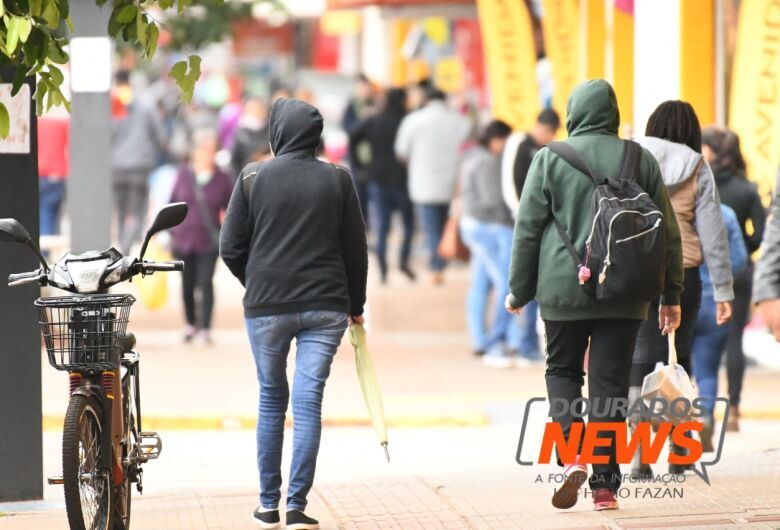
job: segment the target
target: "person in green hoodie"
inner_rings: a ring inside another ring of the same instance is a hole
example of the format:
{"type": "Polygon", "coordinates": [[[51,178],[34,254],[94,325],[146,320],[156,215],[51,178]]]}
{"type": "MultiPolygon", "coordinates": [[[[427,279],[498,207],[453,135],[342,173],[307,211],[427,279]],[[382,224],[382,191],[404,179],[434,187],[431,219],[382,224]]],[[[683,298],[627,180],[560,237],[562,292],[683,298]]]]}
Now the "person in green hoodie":
{"type": "MultiPolygon", "coordinates": [[[[625,412],[603,404],[609,399],[627,399],[632,356],[640,323],[647,318],[650,300],[637,300],[630,303],[603,303],[589,297],[579,284],[578,271],[554,223],[554,218],[560,222],[578,250],[583,253],[593,219],[590,200],[595,186],[589,177],[578,171],[549,149],[541,149],[530,167],[516,217],[510,273],[510,293],[505,303],[509,312],[517,312],[532,300],[537,299],[545,326],[547,358],[546,379],[549,400],[572,402],[581,397],[585,374],[583,367],[586,351],[590,348],[588,367],[589,398],[594,405],[587,419],[592,422],[625,423],[625,412]]],[[[570,95],[567,110],[568,143],[577,150],[597,174],[617,178],[626,143],[617,136],[620,120],[615,92],[608,82],[598,79],[579,84],[570,95]]],[[[683,271],[680,233],[658,164],[652,154],[643,149],[636,181],[650,196],[664,216],[668,259],[659,314],[659,326],[665,334],[679,327],[683,271]]],[[[593,464],[590,485],[597,510],[618,508],[615,494],[621,483],[620,467],[615,461],[614,437],[603,433],[601,437],[610,439],[610,444],[597,448],[595,454],[609,455],[609,464],[593,464]]],[[[555,492],[552,501],[555,508],[568,508],[576,504],[579,487],[587,477],[587,467],[578,461],[562,463],[559,457],[558,464],[565,467],[566,481],[555,492]]],[[[572,421],[582,421],[569,414],[570,406],[564,414],[553,411],[552,420],[561,424],[567,440],[572,421]]]]}

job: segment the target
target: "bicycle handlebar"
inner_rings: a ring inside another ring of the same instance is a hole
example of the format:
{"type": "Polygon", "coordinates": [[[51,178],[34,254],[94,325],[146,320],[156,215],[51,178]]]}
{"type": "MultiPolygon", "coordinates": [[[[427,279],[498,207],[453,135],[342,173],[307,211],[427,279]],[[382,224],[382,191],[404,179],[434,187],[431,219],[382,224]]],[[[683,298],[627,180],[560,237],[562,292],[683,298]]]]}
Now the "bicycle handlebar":
{"type": "Polygon", "coordinates": [[[39,283],[41,279],[46,277],[46,273],[38,269],[38,270],[22,273],[10,274],[8,280],[8,285],[11,287],[22,285],[30,283],[39,283]]]}
{"type": "Polygon", "coordinates": [[[140,272],[144,274],[158,271],[162,272],[175,271],[183,271],[184,267],[184,261],[175,261],[149,262],[139,262],[137,266],[140,272]]]}

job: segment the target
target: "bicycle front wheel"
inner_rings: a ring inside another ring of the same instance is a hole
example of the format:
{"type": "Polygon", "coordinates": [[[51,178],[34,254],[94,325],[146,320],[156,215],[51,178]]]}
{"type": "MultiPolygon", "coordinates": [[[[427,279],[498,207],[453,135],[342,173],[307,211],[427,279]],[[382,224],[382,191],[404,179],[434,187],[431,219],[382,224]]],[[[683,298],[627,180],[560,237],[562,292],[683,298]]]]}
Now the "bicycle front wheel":
{"type": "Polygon", "coordinates": [[[102,416],[99,400],[92,396],[73,395],[70,400],[65,419],[63,434],[63,477],[66,508],[70,530],[108,530],[111,516],[111,477],[108,471],[100,469],[101,451],[102,416]]]}

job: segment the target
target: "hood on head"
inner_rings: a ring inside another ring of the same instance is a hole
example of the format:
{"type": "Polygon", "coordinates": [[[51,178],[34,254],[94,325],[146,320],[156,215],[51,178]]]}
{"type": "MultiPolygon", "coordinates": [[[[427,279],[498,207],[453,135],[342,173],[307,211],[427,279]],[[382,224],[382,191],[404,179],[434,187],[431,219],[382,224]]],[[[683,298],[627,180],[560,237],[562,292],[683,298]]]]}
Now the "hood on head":
{"type": "Polygon", "coordinates": [[[314,153],[320,142],[323,128],[323,118],[319,111],[313,106],[301,100],[280,98],[274,102],[270,115],[270,145],[275,157],[289,152],[302,151],[314,153]]]}
{"type": "Polygon", "coordinates": [[[618,135],[620,119],[616,95],[611,85],[603,79],[594,79],[582,83],[575,87],[568,99],[566,125],[569,136],[574,136],[586,134],[605,134],[618,135]]]}
{"type": "Polygon", "coordinates": [[[642,137],[635,140],[651,153],[656,159],[659,165],[665,185],[672,191],[677,186],[690,179],[704,156],[685,145],[654,137],[642,137]]]}

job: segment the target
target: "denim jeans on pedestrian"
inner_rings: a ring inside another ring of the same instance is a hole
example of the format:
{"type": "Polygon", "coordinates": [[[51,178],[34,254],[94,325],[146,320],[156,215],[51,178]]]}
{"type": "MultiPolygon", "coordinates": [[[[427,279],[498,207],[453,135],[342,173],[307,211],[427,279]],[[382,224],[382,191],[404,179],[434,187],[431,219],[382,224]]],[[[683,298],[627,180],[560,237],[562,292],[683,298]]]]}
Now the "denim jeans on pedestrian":
{"type": "Polygon", "coordinates": [[[516,331],[512,330],[509,332],[508,342],[511,347],[517,350],[520,356],[530,359],[539,359],[541,356],[541,350],[537,328],[537,322],[539,314],[538,304],[534,299],[524,307],[516,327],[516,331]]]}
{"type": "Polygon", "coordinates": [[[40,235],[56,235],[59,231],[59,221],[60,211],[65,191],[65,182],[58,178],[41,177],[39,181],[40,230],[40,235]]]}
{"type": "Polygon", "coordinates": [[[309,311],[300,313],[283,314],[245,319],[256,367],[260,391],[257,430],[257,460],[260,479],[260,502],[263,508],[274,509],[279,507],[282,481],[281,466],[285,419],[290,397],[287,376],[287,359],[292,340],[296,340],[296,365],[292,391],[293,435],[293,452],[287,498],[287,510],[305,510],[307,503],[306,497],[313,484],[321,434],[321,408],[325,384],[330,372],[331,363],[347,326],[348,318],[345,313],[330,311],[309,311]]]}
{"type": "Polygon", "coordinates": [[[703,297],[694,331],[693,346],[693,371],[699,390],[699,394],[704,400],[704,407],[710,419],[713,414],[715,402],[718,392],[718,372],[730,332],[730,323],[719,327],[716,322],[716,305],[711,296],[703,297]]]}
{"type": "Polygon", "coordinates": [[[505,310],[504,303],[508,291],[508,277],[513,231],[511,226],[494,223],[486,223],[470,217],[463,217],[460,223],[461,235],[465,244],[469,247],[471,254],[472,280],[467,299],[467,313],[468,325],[474,351],[486,351],[495,346],[510,341],[511,328],[517,328],[517,320],[505,310]],[[492,290],[494,299],[492,309],[491,330],[487,332],[488,301],[492,290]]]}
{"type": "Polygon", "coordinates": [[[387,240],[391,227],[392,215],[397,209],[401,215],[403,223],[403,239],[400,251],[399,266],[403,268],[408,266],[414,232],[414,210],[406,188],[404,184],[394,185],[371,182],[368,189],[370,199],[374,208],[377,225],[376,253],[383,278],[387,275],[388,268],[386,255],[387,249],[387,240]]]}
{"type": "Polygon", "coordinates": [[[430,256],[430,269],[435,272],[440,272],[444,270],[446,266],[446,261],[438,254],[438,249],[449,213],[449,203],[431,203],[429,204],[420,204],[419,210],[422,227],[425,235],[426,243],[430,256]]]}

